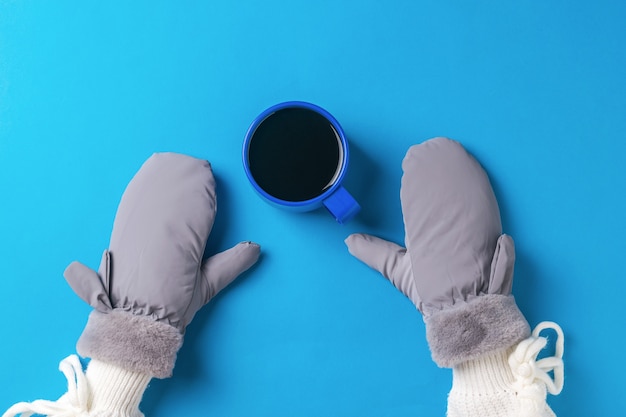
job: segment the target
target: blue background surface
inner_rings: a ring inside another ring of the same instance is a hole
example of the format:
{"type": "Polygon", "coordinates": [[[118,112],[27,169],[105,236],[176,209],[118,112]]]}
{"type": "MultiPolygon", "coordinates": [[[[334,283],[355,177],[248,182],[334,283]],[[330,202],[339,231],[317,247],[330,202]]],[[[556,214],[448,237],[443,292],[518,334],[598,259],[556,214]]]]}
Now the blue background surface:
{"type": "Polygon", "coordinates": [[[108,240],[115,211],[124,188],[144,160],[156,151],[176,151],[211,160],[218,180],[219,211],[210,249],[222,250],[246,239],[262,244],[262,261],[203,309],[190,326],[172,379],[151,382],[141,407],[150,416],[195,415],[226,416],[443,416],[452,373],[438,368],[430,359],[421,318],[409,301],[380,276],[349,255],[342,240],[351,232],[368,232],[402,243],[403,227],[399,197],[402,158],[409,146],[439,134],[460,140],[487,168],[500,203],[505,231],[516,239],[517,258],[514,294],[532,326],[545,319],[560,323],[566,334],[566,384],[561,395],[548,400],[560,416],[619,416],[626,407],[623,391],[624,301],[626,102],[626,4],[622,1],[368,1],[109,1],[0,1],[0,328],[0,412],[16,401],[57,398],[67,389],[57,362],[73,352],[90,310],[66,285],[61,272],[75,258],[96,268],[108,240]],[[325,107],[341,122],[351,143],[351,166],[345,185],[364,207],[357,220],[341,227],[323,210],[305,214],[285,213],[259,200],[246,180],[240,161],[242,139],[249,124],[264,108],[285,100],[306,100],[325,107]]]}

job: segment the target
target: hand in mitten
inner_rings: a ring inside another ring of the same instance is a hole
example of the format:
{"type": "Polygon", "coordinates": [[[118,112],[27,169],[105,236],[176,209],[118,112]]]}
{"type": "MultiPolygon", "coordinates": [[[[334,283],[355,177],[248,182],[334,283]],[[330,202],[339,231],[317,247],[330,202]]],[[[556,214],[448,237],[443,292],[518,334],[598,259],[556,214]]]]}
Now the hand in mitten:
{"type": "MultiPolygon", "coordinates": [[[[68,378],[69,392],[56,403],[39,402],[43,409],[32,409],[36,413],[53,415],[140,416],[138,404],[151,377],[164,378],[171,376],[185,330],[198,310],[241,273],[253,265],[259,257],[259,245],[245,241],[230,249],[203,260],[206,243],[215,218],[216,208],[215,183],[210,163],[180,154],[164,153],[154,155],[146,161],[125,190],[115,218],[109,248],[104,252],[98,273],[75,261],[65,270],[65,278],[76,293],[94,308],[77,345],[78,354],[91,358],[85,377],[76,359],[69,357],[60,366],[68,378]],[[63,411],[53,411],[59,406],[63,411]]],[[[8,415],[27,412],[23,404],[8,415]]]]}
{"type": "Polygon", "coordinates": [[[558,392],[562,383],[562,363],[558,357],[554,361],[534,362],[545,341],[536,334],[530,335],[530,328],[511,295],[515,253],[513,240],[502,232],[499,208],[487,175],[477,161],[457,142],[444,138],[436,138],[410,148],[403,162],[403,174],[401,186],[401,203],[405,227],[405,247],[369,235],[355,234],[345,239],[350,253],[381,273],[412,301],[423,316],[426,326],[426,333],[433,360],[440,366],[453,368],[453,388],[449,397],[448,416],[516,416],[523,412],[533,416],[552,415],[545,401],[546,385],[553,394],[558,392]],[[555,384],[545,379],[552,364],[555,369],[555,384]]]}

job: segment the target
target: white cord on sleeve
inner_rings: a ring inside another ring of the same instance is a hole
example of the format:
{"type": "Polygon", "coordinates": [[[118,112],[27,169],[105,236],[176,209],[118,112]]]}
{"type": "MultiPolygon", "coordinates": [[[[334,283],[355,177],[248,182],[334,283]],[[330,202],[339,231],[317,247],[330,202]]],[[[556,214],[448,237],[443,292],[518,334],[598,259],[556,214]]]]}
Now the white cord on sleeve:
{"type": "Polygon", "coordinates": [[[60,362],[59,369],[66,377],[68,384],[68,392],[56,401],[40,400],[36,400],[30,403],[24,402],[17,403],[8,409],[1,417],[13,417],[19,415],[23,417],[29,417],[35,414],[43,415],[51,417],[84,417],[88,416],[88,410],[91,393],[89,385],[81,364],[76,355],[71,355],[60,362]]]}

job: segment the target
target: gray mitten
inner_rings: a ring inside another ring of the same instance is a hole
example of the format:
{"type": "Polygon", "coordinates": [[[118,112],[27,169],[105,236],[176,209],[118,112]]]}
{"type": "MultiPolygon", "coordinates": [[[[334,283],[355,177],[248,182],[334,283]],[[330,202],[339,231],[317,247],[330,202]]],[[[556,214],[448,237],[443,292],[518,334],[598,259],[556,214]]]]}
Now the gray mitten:
{"type": "Polygon", "coordinates": [[[439,366],[450,367],[492,351],[509,347],[529,336],[530,328],[511,295],[515,253],[513,240],[502,232],[499,208],[488,178],[480,164],[457,142],[444,138],[436,138],[410,148],[403,162],[404,173],[401,186],[401,201],[406,233],[404,247],[367,235],[357,234],[349,236],[346,242],[351,253],[356,257],[380,272],[411,300],[423,315],[426,325],[427,337],[433,359],[439,366]]]}
{"type": "Polygon", "coordinates": [[[498,205],[486,174],[478,162],[458,143],[445,138],[436,138],[410,148],[403,162],[404,173],[401,188],[401,200],[405,226],[405,247],[367,235],[357,234],[349,236],[346,242],[352,254],[387,277],[400,291],[407,295],[423,315],[426,326],[426,333],[433,359],[440,367],[452,367],[453,383],[448,398],[447,417],[553,417],[554,413],[546,403],[547,392],[557,395],[563,387],[563,333],[556,323],[546,322],[539,324],[531,336],[529,326],[511,295],[515,247],[511,238],[502,234],[498,205]],[[545,329],[553,329],[557,335],[555,356],[536,359],[548,340],[539,334],[545,329]]]}
{"type": "Polygon", "coordinates": [[[216,210],[215,183],[210,164],[206,161],[174,153],[155,154],[147,160],[129,184],[121,200],[114,222],[109,249],[105,250],[98,273],[75,261],[65,270],[65,277],[72,288],[81,298],[95,308],[77,344],[79,354],[130,371],[161,378],[170,377],[187,326],[198,310],[236,277],[255,263],[259,255],[259,245],[248,242],[243,242],[228,250],[203,260],[206,243],[214,221],[216,210]]]}

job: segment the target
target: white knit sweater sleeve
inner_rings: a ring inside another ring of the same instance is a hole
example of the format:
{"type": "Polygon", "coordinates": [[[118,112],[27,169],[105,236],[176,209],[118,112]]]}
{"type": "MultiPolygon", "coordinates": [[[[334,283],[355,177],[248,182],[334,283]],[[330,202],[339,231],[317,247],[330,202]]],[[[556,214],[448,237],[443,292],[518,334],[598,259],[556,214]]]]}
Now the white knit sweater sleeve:
{"type": "Polygon", "coordinates": [[[130,371],[92,359],[88,367],[86,374],[91,391],[90,416],[99,417],[144,417],[138,408],[151,377],[147,375],[130,371]]]}
{"type": "Polygon", "coordinates": [[[139,404],[152,376],[130,371],[119,367],[95,360],[91,360],[85,373],[76,354],[61,361],[59,368],[67,378],[68,386],[67,392],[56,401],[38,400],[29,403],[23,402],[15,404],[4,413],[1,417],[30,416],[34,414],[56,417],[144,417],[139,408],[139,404]]]}
{"type": "Polygon", "coordinates": [[[448,406],[447,417],[554,417],[555,415],[545,400],[548,392],[554,395],[560,393],[563,385],[563,342],[561,329],[555,324],[546,322],[537,327],[531,337],[508,349],[490,353],[477,359],[464,362],[453,368],[453,385],[448,397],[448,406]],[[547,343],[547,338],[537,336],[540,331],[548,327],[552,328],[557,332],[556,351],[554,356],[537,360],[537,355],[547,343]],[[554,379],[549,376],[550,371],[554,375],[554,379]]]}

